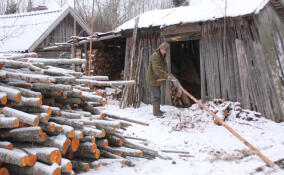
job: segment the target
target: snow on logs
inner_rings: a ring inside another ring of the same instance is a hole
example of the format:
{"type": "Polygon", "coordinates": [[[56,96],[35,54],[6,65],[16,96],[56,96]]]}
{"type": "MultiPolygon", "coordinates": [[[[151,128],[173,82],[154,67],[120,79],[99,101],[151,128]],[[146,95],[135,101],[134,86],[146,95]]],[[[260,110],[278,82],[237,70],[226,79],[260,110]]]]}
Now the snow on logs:
{"type": "Polygon", "coordinates": [[[80,72],[54,67],[57,65],[69,65],[85,63],[85,60],[77,59],[49,59],[27,58],[23,59],[15,58],[15,60],[0,59],[0,64],[3,66],[0,72],[0,162],[4,164],[1,166],[0,171],[8,171],[13,174],[74,174],[80,171],[86,171],[90,168],[100,168],[100,159],[104,162],[121,162],[123,167],[129,157],[141,157],[145,150],[151,153],[148,149],[134,145],[128,143],[120,128],[124,129],[133,123],[146,124],[142,122],[128,119],[118,115],[110,114],[103,114],[96,107],[102,106],[106,104],[106,100],[104,94],[96,91],[95,87],[104,88],[102,87],[134,84],[136,81],[109,81],[108,76],[85,76],[80,72]]]}

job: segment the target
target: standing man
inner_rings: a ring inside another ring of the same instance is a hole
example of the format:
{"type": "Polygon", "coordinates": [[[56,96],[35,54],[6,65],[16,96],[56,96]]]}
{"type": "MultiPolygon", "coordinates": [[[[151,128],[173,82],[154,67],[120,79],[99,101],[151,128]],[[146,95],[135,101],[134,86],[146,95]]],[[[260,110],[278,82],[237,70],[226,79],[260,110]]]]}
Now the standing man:
{"type": "Polygon", "coordinates": [[[164,84],[166,79],[168,79],[169,75],[168,73],[167,66],[165,58],[166,58],[166,54],[170,48],[170,45],[165,42],[160,45],[160,47],[151,55],[149,64],[146,77],[146,80],[150,87],[151,95],[151,100],[153,107],[153,115],[159,118],[163,118],[163,112],[160,111],[160,102],[161,92],[160,87],[164,84]]]}

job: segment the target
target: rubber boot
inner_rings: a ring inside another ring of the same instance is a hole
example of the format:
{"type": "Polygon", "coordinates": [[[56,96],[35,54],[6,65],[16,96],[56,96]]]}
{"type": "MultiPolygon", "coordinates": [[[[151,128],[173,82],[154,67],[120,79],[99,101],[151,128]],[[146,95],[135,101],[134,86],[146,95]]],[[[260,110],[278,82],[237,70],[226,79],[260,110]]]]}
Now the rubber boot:
{"type": "Polygon", "coordinates": [[[164,117],[160,110],[160,101],[154,101],[153,104],[153,115],[157,117],[158,118],[164,118],[164,117]]]}

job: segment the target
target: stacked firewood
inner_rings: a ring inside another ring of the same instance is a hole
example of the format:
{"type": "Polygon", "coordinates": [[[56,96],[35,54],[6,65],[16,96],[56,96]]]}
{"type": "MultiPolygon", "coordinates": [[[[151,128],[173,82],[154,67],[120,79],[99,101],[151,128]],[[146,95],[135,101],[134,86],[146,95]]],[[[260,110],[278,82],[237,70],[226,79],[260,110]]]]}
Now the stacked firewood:
{"type": "Polygon", "coordinates": [[[172,97],[172,101],[174,106],[181,107],[190,107],[191,105],[191,103],[189,97],[184,94],[181,90],[174,86],[171,87],[172,97]]]}
{"type": "Polygon", "coordinates": [[[129,139],[138,139],[123,136],[123,131],[133,123],[148,125],[144,123],[114,115],[101,112],[97,107],[105,105],[105,99],[95,93],[95,87],[102,87],[122,85],[136,83],[132,81],[107,81],[109,77],[101,76],[86,77],[82,73],[55,67],[55,65],[75,65],[82,64],[86,61],[79,59],[52,59],[30,58],[21,58],[17,57],[8,59],[0,59],[0,113],[0,174],[27,174],[31,175],[48,174],[56,175],[59,174],[73,174],[76,172],[87,171],[90,169],[114,162],[120,162],[122,166],[126,165],[134,165],[128,161],[128,157],[141,157],[152,158],[160,155],[157,152],[137,145],[129,141],[129,139]]]}
{"type": "Polygon", "coordinates": [[[114,47],[112,48],[107,48],[96,50],[95,54],[95,58],[93,63],[94,69],[93,75],[106,75],[112,80],[117,80],[121,79],[121,73],[124,68],[124,57],[122,49],[114,47]]]}

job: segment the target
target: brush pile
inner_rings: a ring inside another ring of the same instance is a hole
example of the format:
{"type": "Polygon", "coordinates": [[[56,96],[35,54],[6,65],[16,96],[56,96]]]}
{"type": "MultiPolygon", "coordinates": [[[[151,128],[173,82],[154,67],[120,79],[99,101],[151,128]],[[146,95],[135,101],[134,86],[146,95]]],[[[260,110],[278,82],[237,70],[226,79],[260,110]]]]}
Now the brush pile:
{"type": "Polygon", "coordinates": [[[73,174],[91,169],[97,168],[101,165],[109,164],[115,162],[120,162],[122,166],[126,165],[133,166],[127,157],[136,157],[153,158],[160,155],[155,151],[151,150],[132,143],[128,139],[139,139],[137,138],[127,138],[123,135],[123,131],[134,123],[148,125],[147,123],[131,120],[112,114],[102,113],[97,107],[106,105],[106,99],[96,93],[98,89],[109,87],[113,89],[117,86],[127,85],[136,83],[133,81],[108,81],[108,76],[85,76],[80,72],[76,72],[70,69],[64,69],[56,66],[72,67],[75,65],[85,64],[85,60],[79,59],[55,59],[33,58],[26,58],[18,54],[16,57],[2,58],[0,60],[0,143],[0,174],[25,174],[29,175],[50,174],[54,175],[63,174],[73,174]]]}

